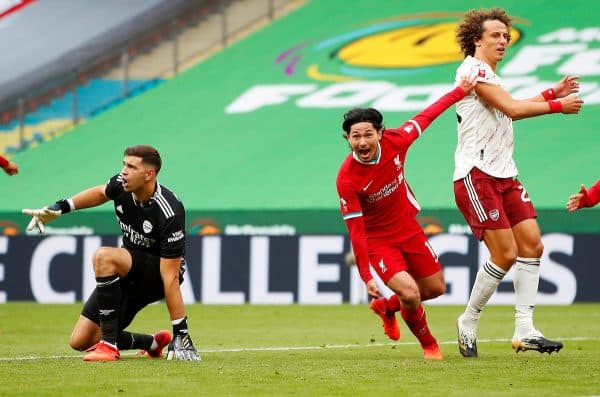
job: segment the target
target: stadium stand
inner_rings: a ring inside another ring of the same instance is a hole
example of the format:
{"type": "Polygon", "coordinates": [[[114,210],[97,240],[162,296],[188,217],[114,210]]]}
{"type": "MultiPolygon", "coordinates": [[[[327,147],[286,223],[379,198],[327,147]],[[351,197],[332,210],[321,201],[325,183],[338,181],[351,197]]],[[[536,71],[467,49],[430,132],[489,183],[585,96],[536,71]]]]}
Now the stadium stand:
{"type": "MultiPolygon", "coordinates": [[[[20,177],[2,181],[8,193],[0,197],[0,217],[24,226],[26,220],[18,216],[20,208],[52,201],[95,183],[102,183],[119,170],[123,147],[144,142],[158,147],[166,162],[159,179],[179,193],[187,207],[189,230],[200,231],[207,225],[223,233],[270,230],[276,233],[337,233],[346,231],[339,216],[334,181],[340,163],[348,150],[341,138],[340,119],[344,111],[353,106],[374,106],[383,110],[388,127],[402,123],[451,86],[460,56],[453,40],[453,29],[461,13],[473,5],[467,1],[449,4],[443,1],[395,4],[382,1],[375,8],[369,0],[357,0],[340,8],[337,2],[312,1],[151,90],[101,114],[65,135],[13,157],[23,168],[20,177]],[[445,60],[440,63],[430,63],[433,58],[445,60]]],[[[599,44],[589,30],[597,23],[584,4],[574,3],[570,6],[580,19],[565,21],[560,7],[544,7],[544,14],[538,13],[539,5],[511,0],[502,5],[519,18],[515,26],[520,32],[500,70],[514,96],[523,97],[536,93],[568,73],[580,74],[585,108],[579,117],[555,115],[520,121],[516,125],[516,159],[528,190],[539,211],[539,223],[545,231],[598,231],[600,209],[596,208],[581,214],[567,215],[563,208],[568,196],[582,183],[593,183],[598,177],[596,163],[599,138],[595,127],[598,123],[598,72],[586,65],[585,53],[591,57],[599,44]],[[563,58],[543,58],[544,53],[560,46],[563,58]]],[[[408,157],[408,178],[423,209],[422,219],[443,231],[465,225],[453,202],[452,185],[453,152],[456,140],[455,116],[448,110],[418,141],[408,157]]],[[[116,231],[108,205],[86,215],[76,213],[60,222],[66,226],[88,225],[100,234],[116,231]]]]}

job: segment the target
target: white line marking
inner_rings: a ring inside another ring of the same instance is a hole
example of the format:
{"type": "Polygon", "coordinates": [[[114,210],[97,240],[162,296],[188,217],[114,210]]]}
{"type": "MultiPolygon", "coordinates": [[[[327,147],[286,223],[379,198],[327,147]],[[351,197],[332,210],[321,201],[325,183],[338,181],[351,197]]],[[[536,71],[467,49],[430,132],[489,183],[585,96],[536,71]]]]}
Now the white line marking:
{"type": "MultiPolygon", "coordinates": [[[[357,344],[330,345],[310,346],[267,347],[229,348],[231,349],[198,349],[198,353],[229,353],[246,352],[279,351],[291,351],[312,350],[335,349],[367,348],[378,347],[394,346],[409,345],[417,345],[417,341],[413,342],[379,343],[370,343],[365,345],[357,344]]],[[[55,359],[76,358],[81,359],[83,355],[61,355],[39,356],[7,357],[0,357],[0,361],[21,361],[34,360],[55,359]]],[[[594,337],[568,337],[560,338],[554,338],[561,341],[600,341],[600,338],[594,337]]],[[[478,344],[485,343],[510,342],[512,339],[503,338],[498,339],[477,339],[478,344]]],[[[445,345],[453,345],[457,343],[456,341],[443,341],[438,344],[445,345]]],[[[121,356],[134,356],[137,352],[122,352],[121,356]]]]}

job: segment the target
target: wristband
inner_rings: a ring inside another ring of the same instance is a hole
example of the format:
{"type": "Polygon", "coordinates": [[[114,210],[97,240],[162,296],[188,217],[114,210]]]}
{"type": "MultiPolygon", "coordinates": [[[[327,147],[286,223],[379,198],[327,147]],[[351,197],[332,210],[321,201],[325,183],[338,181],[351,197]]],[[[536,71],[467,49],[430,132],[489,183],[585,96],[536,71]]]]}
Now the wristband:
{"type": "Polygon", "coordinates": [[[4,169],[5,168],[10,164],[9,160],[2,156],[0,156],[0,167],[4,169]]]}
{"type": "Polygon", "coordinates": [[[546,101],[555,100],[556,98],[556,96],[554,90],[551,88],[541,92],[541,94],[546,101]]]}
{"type": "Polygon", "coordinates": [[[562,105],[560,101],[558,100],[552,100],[547,102],[549,106],[549,113],[560,113],[562,110],[562,105]]]}
{"type": "Polygon", "coordinates": [[[72,199],[61,199],[56,202],[50,206],[48,206],[48,209],[55,211],[61,211],[61,214],[65,214],[74,210],[74,205],[72,205],[72,199]]]}

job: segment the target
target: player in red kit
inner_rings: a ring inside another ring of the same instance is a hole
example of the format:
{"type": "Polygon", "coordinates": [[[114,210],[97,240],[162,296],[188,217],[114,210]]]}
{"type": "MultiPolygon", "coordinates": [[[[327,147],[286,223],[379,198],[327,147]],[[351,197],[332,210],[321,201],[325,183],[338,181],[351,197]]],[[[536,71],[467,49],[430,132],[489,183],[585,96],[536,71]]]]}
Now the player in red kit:
{"type": "Polygon", "coordinates": [[[344,136],[352,151],[343,162],[337,176],[337,188],[340,199],[341,211],[349,231],[359,273],[366,285],[368,294],[372,297],[371,309],[382,318],[385,332],[392,340],[399,340],[400,332],[395,315],[398,311],[423,348],[425,359],[441,360],[443,356],[435,339],[429,330],[421,301],[439,296],[445,292],[445,283],[438,259],[416,219],[420,207],[404,178],[404,166],[407,150],[436,117],[471,91],[475,85],[474,79],[463,78],[457,87],[397,129],[384,129],[382,115],[376,109],[352,109],[345,114],[343,124],[344,136]],[[379,276],[394,293],[389,299],[379,297],[380,292],[370,272],[370,264],[379,276]]]}
{"type": "Polygon", "coordinates": [[[600,180],[598,180],[592,187],[588,189],[582,184],[579,192],[575,194],[570,196],[568,201],[566,207],[569,212],[573,212],[584,207],[592,207],[600,202],[600,180]]]}

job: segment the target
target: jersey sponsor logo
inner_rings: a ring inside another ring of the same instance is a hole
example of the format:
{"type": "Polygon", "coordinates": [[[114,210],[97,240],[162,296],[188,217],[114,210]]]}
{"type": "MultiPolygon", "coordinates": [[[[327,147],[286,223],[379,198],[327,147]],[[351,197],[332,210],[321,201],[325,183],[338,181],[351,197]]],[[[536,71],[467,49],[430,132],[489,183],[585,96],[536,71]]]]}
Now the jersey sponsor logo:
{"type": "Polygon", "coordinates": [[[122,214],[123,214],[123,210],[122,205],[118,205],[116,208],[116,211],[122,214]]]}
{"type": "Polygon", "coordinates": [[[372,178],[362,189],[364,191],[366,191],[373,182],[372,178]]]}
{"type": "Polygon", "coordinates": [[[115,312],[115,310],[113,309],[100,309],[99,312],[100,315],[103,316],[108,316],[113,312],[115,312]]]}
{"type": "Polygon", "coordinates": [[[410,134],[414,129],[415,128],[411,125],[407,125],[409,126],[404,127],[404,129],[403,129],[406,133],[410,134]]]}
{"type": "Polygon", "coordinates": [[[497,221],[499,218],[499,216],[500,214],[498,209],[493,209],[489,211],[489,215],[491,220],[493,221],[497,221]]]}
{"type": "Polygon", "coordinates": [[[375,193],[369,195],[366,200],[369,203],[373,203],[377,201],[390,195],[396,191],[401,183],[402,183],[403,177],[402,173],[400,173],[397,178],[396,178],[391,182],[382,187],[380,190],[375,193]]]}
{"type": "Polygon", "coordinates": [[[170,237],[166,240],[170,243],[178,241],[184,238],[184,234],[182,230],[179,230],[179,231],[172,233],[170,237]]]}
{"type": "Polygon", "coordinates": [[[126,224],[119,220],[119,224],[124,238],[126,238],[131,244],[139,246],[146,248],[150,248],[156,241],[156,240],[145,236],[141,233],[136,230],[130,225],[126,224]]]}
{"type": "Polygon", "coordinates": [[[146,220],[143,221],[142,227],[145,233],[149,233],[152,231],[153,227],[152,223],[150,221],[146,220]]]}

